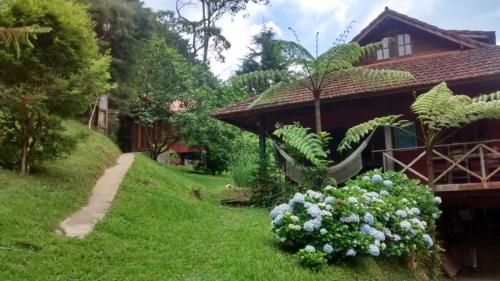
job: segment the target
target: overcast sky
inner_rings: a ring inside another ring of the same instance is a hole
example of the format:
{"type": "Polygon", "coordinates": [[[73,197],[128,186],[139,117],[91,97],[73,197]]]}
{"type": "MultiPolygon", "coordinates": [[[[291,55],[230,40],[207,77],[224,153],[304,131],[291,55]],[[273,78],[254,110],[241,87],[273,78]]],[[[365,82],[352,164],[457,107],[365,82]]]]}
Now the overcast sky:
{"type": "MultiPolygon", "coordinates": [[[[296,30],[300,39],[310,50],[314,49],[315,33],[319,32],[319,45],[320,51],[328,48],[337,36],[341,32],[354,20],[355,22],[349,39],[355,35],[381,12],[387,6],[392,9],[445,29],[471,29],[500,31],[500,0],[495,0],[271,0],[268,6],[250,4],[246,11],[235,16],[223,18],[219,24],[223,29],[223,34],[232,44],[231,49],[225,52],[226,62],[221,64],[212,59],[211,66],[213,73],[224,79],[232,74],[248,50],[252,36],[258,33],[264,24],[273,27],[280,38],[291,40],[294,35],[288,30],[288,26],[296,30]]],[[[176,0],[143,0],[147,6],[157,10],[174,10],[176,0]]],[[[199,16],[195,9],[186,10],[187,16],[193,19],[199,16]]],[[[499,39],[500,34],[496,34],[499,39]]]]}

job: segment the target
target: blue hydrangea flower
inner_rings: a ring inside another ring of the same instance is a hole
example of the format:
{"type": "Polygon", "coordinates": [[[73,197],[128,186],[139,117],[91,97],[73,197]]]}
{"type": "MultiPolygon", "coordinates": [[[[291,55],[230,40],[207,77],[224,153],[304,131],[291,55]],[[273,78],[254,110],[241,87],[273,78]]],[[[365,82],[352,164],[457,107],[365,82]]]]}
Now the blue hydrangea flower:
{"type": "Polygon", "coordinates": [[[313,204],[309,202],[305,202],[304,205],[305,208],[308,208],[312,206],[313,204]]]}
{"type": "Polygon", "coordinates": [[[301,193],[296,193],[290,201],[289,203],[290,205],[299,204],[304,204],[305,202],[305,195],[301,193]]]}
{"type": "Polygon", "coordinates": [[[278,215],[277,217],[273,219],[272,223],[273,225],[277,225],[280,224],[283,217],[283,215],[278,215]]]}
{"type": "Polygon", "coordinates": [[[305,193],[311,197],[318,200],[322,197],[322,194],[318,192],[311,190],[309,190],[305,193]]]}
{"type": "Polygon", "coordinates": [[[314,229],[320,229],[322,225],[322,222],[321,217],[318,217],[312,220],[312,221],[314,229]]]}
{"type": "Polygon", "coordinates": [[[396,213],[396,215],[402,218],[406,218],[407,216],[408,215],[406,211],[402,210],[398,210],[394,213],[396,213]]]}
{"type": "Polygon", "coordinates": [[[333,206],[329,204],[327,204],[325,208],[326,210],[331,211],[333,208],[333,206]]]}
{"type": "Polygon", "coordinates": [[[396,233],[393,237],[393,240],[396,241],[400,241],[401,239],[401,237],[397,234],[396,233]]]}
{"type": "Polygon", "coordinates": [[[304,248],[305,252],[309,253],[313,253],[317,250],[313,247],[315,246],[308,245],[304,248]]]}
{"type": "Polygon", "coordinates": [[[378,247],[376,245],[371,244],[368,248],[368,253],[369,251],[370,255],[374,256],[378,256],[380,255],[380,251],[378,247]]]}
{"type": "Polygon", "coordinates": [[[438,196],[437,195],[434,199],[435,203],[440,204],[442,203],[442,199],[438,196]]]}
{"type": "Polygon", "coordinates": [[[356,256],[357,253],[356,252],[354,249],[350,248],[346,253],[346,256],[356,256]]]}
{"type": "Polygon", "coordinates": [[[333,247],[329,244],[325,244],[323,247],[323,251],[327,254],[329,254],[333,253],[333,247]]]}
{"type": "Polygon", "coordinates": [[[371,177],[372,182],[375,183],[379,183],[383,181],[383,179],[381,175],[375,174],[371,177]]]}
{"type": "Polygon", "coordinates": [[[366,213],[364,216],[364,220],[367,224],[371,225],[373,224],[375,219],[373,215],[369,213],[366,213]]]}
{"type": "Polygon", "coordinates": [[[410,222],[409,222],[405,220],[403,221],[401,221],[400,224],[401,228],[406,231],[409,231],[411,229],[411,225],[410,222]]]}
{"type": "Polygon", "coordinates": [[[373,228],[371,228],[369,232],[370,236],[371,236],[377,241],[383,241],[385,240],[385,236],[383,232],[373,228]]]}
{"type": "Polygon", "coordinates": [[[421,212],[419,208],[414,207],[409,210],[411,210],[413,214],[417,215],[417,216],[421,214],[421,212]]]}
{"type": "Polygon", "coordinates": [[[386,187],[392,187],[393,183],[391,180],[384,180],[383,183],[386,187]]]}
{"type": "Polygon", "coordinates": [[[365,224],[360,227],[360,231],[363,233],[369,233],[371,229],[371,227],[369,225],[365,224]]]}
{"type": "Polygon", "coordinates": [[[376,192],[368,192],[364,195],[371,197],[379,198],[377,197],[381,196],[376,192]]]}
{"type": "Polygon", "coordinates": [[[381,190],[383,191],[380,191],[380,195],[383,196],[388,196],[389,194],[389,192],[385,190],[381,190]]]}
{"type": "Polygon", "coordinates": [[[314,204],[313,204],[307,209],[307,213],[312,217],[315,218],[321,216],[321,210],[318,205],[314,204]]]}
{"type": "Polygon", "coordinates": [[[286,212],[290,212],[292,211],[291,207],[287,204],[286,203],[282,203],[274,208],[271,212],[271,217],[274,219],[281,215],[282,217],[286,212]]]}
{"type": "Polygon", "coordinates": [[[427,234],[426,234],[422,235],[422,237],[423,239],[427,245],[428,249],[429,248],[433,246],[433,241],[431,237],[427,234]]]}

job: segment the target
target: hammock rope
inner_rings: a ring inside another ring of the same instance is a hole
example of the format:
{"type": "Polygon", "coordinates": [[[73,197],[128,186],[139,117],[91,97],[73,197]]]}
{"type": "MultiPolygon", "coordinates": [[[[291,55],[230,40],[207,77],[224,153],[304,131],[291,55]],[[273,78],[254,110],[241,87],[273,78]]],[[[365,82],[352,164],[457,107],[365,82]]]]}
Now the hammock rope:
{"type": "MultiPolygon", "coordinates": [[[[327,176],[334,178],[337,183],[342,183],[358,174],[363,168],[362,153],[367,146],[373,136],[373,132],[345,159],[335,165],[327,167],[327,176]]],[[[291,180],[299,184],[303,183],[302,171],[307,168],[298,163],[289,155],[273,140],[273,145],[278,161],[285,167],[285,175],[291,180]]]]}

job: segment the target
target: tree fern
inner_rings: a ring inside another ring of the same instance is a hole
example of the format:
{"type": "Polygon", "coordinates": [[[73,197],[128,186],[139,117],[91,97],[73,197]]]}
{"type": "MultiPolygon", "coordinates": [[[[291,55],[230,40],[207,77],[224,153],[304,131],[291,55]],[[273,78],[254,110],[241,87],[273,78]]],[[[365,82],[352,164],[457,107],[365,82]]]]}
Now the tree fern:
{"type": "Polygon", "coordinates": [[[327,163],[327,153],[324,149],[323,138],[328,139],[328,137],[322,136],[309,132],[309,128],[305,128],[297,124],[286,125],[276,130],[273,134],[283,140],[286,146],[293,149],[312,164],[317,167],[324,167],[327,163]]]}
{"type": "Polygon", "coordinates": [[[388,115],[390,116],[379,117],[363,123],[357,125],[349,129],[346,133],[344,138],[338,147],[338,151],[341,152],[352,148],[352,145],[358,143],[366,136],[375,130],[379,127],[386,126],[397,127],[401,128],[407,126],[411,124],[408,120],[399,120],[402,115],[388,115]]]}

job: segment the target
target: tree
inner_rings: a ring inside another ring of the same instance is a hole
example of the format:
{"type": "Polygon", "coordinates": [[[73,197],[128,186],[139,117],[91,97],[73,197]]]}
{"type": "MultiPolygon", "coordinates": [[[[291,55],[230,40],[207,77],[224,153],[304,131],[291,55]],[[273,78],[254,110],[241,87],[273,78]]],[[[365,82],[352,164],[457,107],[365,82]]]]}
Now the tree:
{"type": "Polygon", "coordinates": [[[30,47],[34,47],[31,40],[37,40],[37,34],[50,32],[52,28],[46,27],[41,27],[37,25],[30,25],[32,26],[10,27],[0,27],[0,44],[4,44],[8,48],[14,49],[19,58],[21,51],[21,45],[24,44],[30,47]]]}
{"type": "MultiPolygon", "coordinates": [[[[265,71],[269,70],[280,71],[285,71],[286,69],[285,65],[283,64],[279,55],[275,53],[276,34],[272,29],[265,27],[260,33],[253,37],[252,42],[253,47],[250,48],[250,53],[246,55],[235,74],[240,75],[257,71],[265,71]]],[[[280,82],[279,79],[270,81],[263,79],[257,83],[252,83],[248,85],[242,85],[252,94],[261,93],[271,86],[273,84],[280,82]]]]}
{"type": "Polygon", "coordinates": [[[146,129],[146,140],[149,147],[149,153],[151,158],[156,160],[160,154],[167,152],[172,145],[180,139],[179,131],[173,122],[173,117],[175,114],[174,104],[178,103],[184,106],[189,100],[189,95],[195,83],[193,74],[191,70],[192,67],[187,60],[174,49],[167,46],[165,40],[157,37],[153,37],[145,48],[140,58],[135,70],[135,78],[132,87],[134,89],[136,97],[134,103],[130,106],[132,115],[140,125],[146,129]]]}
{"type": "Polygon", "coordinates": [[[203,52],[202,58],[204,63],[208,63],[208,55],[210,47],[215,51],[218,60],[224,61],[223,51],[230,48],[230,43],[222,34],[221,28],[217,26],[217,22],[225,15],[235,15],[239,12],[246,9],[249,2],[258,3],[263,3],[267,4],[269,0],[176,0],[176,8],[178,20],[182,26],[182,31],[191,35],[191,43],[192,53],[196,56],[200,50],[203,52]],[[191,20],[183,16],[182,10],[188,6],[194,6],[201,13],[201,20],[191,20]]]}
{"type": "Polygon", "coordinates": [[[404,81],[413,78],[411,74],[407,72],[393,70],[375,69],[370,69],[356,66],[366,55],[371,54],[380,47],[380,43],[369,44],[365,46],[361,46],[357,43],[353,42],[349,43],[343,43],[349,31],[349,27],[344,33],[339,36],[334,45],[322,54],[318,54],[318,44],[316,39],[316,52],[313,56],[301,43],[294,31],[291,29],[295,36],[296,41],[275,40],[275,52],[279,54],[286,66],[296,71],[269,70],[265,71],[257,71],[241,75],[234,80],[237,84],[246,83],[256,83],[263,80],[272,81],[278,78],[285,82],[275,84],[263,93],[260,99],[261,101],[267,95],[271,95],[280,90],[285,91],[293,87],[297,87],[301,86],[305,87],[310,91],[314,98],[315,120],[317,134],[321,133],[321,123],[320,100],[326,81],[331,81],[337,79],[343,79],[347,76],[351,76],[351,78],[370,83],[383,83],[387,84],[404,81]]]}
{"type": "Polygon", "coordinates": [[[50,32],[40,33],[33,42],[34,48],[24,49],[19,55],[13,54],[10,48],[0,46],[0,117],[1,136],[0,153],[0,163],[5,166],[14,167],[22,174],[30,173],[30,167],[38,161],[55,158],[69,152],[74,141],[62,133],[61,120],[83,112],[87,109],[94,94],[106,92],[111,86],[108,82],[110,77],[108,70],[110,61],[108,56],[100,54],[96,37],[91,28],[93,24],[88,17],[84,6],[71,1],[55,0],[23,1],[15,0],[6,3],[0,10],[0,26],[10,27],[27,26],[42,26],[50,28],[50,32]]]}
{"type": "MultiPolygon", "coordinates": [[[[423,142],[426,152],[428,178],[431,185],[434,180],[434,173],[432,156],[434,147],[445,140],[450,136],[450,130],[459,129],[467,125],[480,120],[489,119],[500,119],[500,92],[498,92],[473,98],[463,95],[454,95],[444,82],[434,87],[429,91],[417,97],[411,107],[412,112],[415,114],[423,135],[417,137],[423,142]]],[[[381,126],[391,126],[403,129],[411,121],[405,120],[399,120],[402,115],[390,115],[392,116],[380,117],[360,124],[349,129],[339,147],[339,152],[348,149],[357,142],[372,131],[381,126]]]]}

